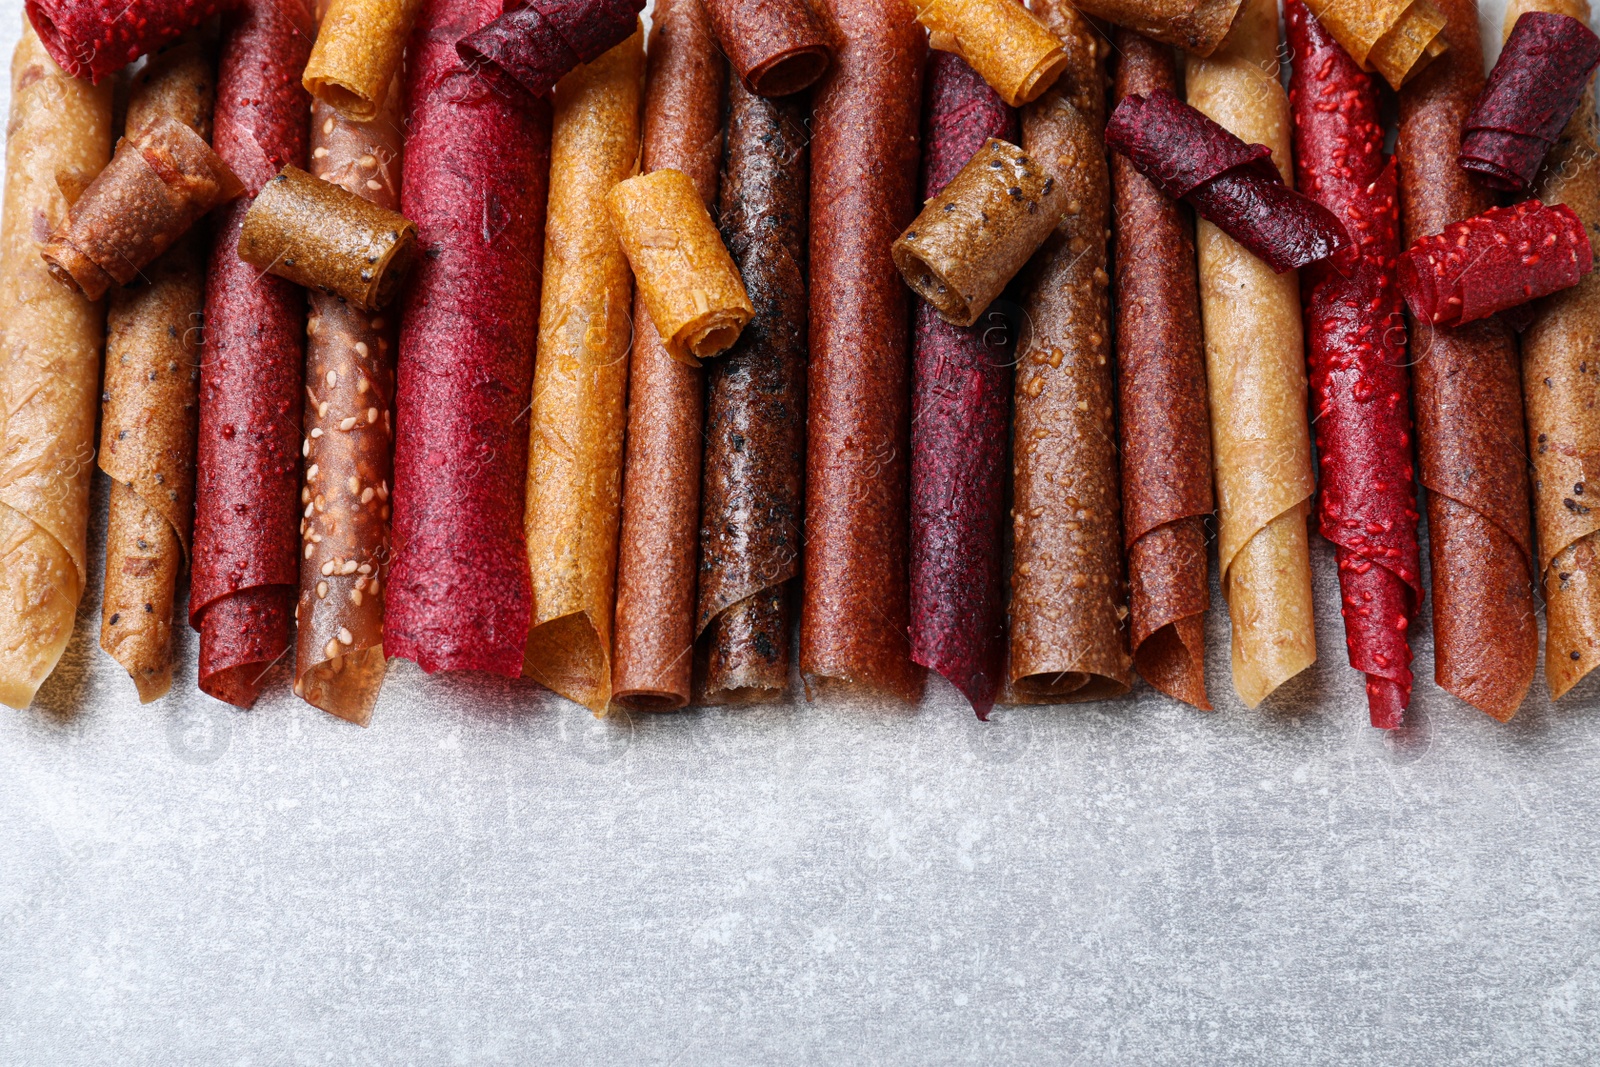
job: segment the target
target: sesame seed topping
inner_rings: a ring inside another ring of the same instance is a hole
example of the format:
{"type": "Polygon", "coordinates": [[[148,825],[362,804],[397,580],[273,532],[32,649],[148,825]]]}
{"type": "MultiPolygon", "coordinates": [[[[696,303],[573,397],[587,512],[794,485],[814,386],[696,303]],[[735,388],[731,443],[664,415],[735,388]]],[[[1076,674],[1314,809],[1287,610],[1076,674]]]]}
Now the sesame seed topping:
{"type": "MultiPolygon", "coordinates": [[[[320,571],[325,576],[331,576],[334,571],[335,565],[333,560],[327,560],[322,565],[320,571]]],[[[308,557],[309,555],[309,547],[308,549],[308,557]]]]}
{"type": "Polygon", "coordinates": [[[334,659],[340,655],[337,643],[331,638],[324,648],[324,652],[325,658],[334,659]]]}
{"type": "Polygon", "coordinates": [[[353,645],[353,636],[347,627],[341,627],[337,635],[340,643],[347,645],[353,645]]]}
{"type": "Polygon", "coordinates": [[[326,383],[330,388],[338,384],[338,373],[332,369],[326,372],[325,379],[326,383]]]}
{"type": "Polygon", "coordinates": [[[352,494],[356,494],[360,492],[360,482],[357,476],[353,475],[348,478],[347,483],[349,490],[352,494]]]}
{"type": "Polygon", "coordinates": [[[320,472],[320,464],[314,463],[306,470],[306,476],[308,480],[314,480],[320,472]]]}
{"type": "Polygon", "coordinates": [[[319,581],[316,586],[316,594],[319,599],[325,598],[328,591],[328,583],[325,581],[319,581]]]}
{"type": "Polygon", "coordinates": [[[320,146],[313,151],[313,157],[317,159],[322,159],[327,157],[329,153],[328,148],[320,146]]]}
{"type": "Polygon", "coordinates": [[[366,418],[368,424],[373,424],[377,421],[379,413],[377,407],[370,407],[367,409],[366,418]]]}
{"type": "Polygon", "coordinates": [[[304,550],[304,558],[310,559],[315,550],[315,545],[312,543],[307,543],[304,550]]]}
{"type": "Polygon", "coordinates": [[[344,575],[355,573],[357,571],[358,565],[354,559],[350,559],[345,561],[343,565],[340,569],[340,573],[344,575]]]}
{"type": "Polygon", "coordinates": [[[358,572],[364,575],[367,575],[371,573],[372,569],[371,565],[367,563],[362,563],[358,568],[358,572]]]}
{"type": "Polygon", "coordinates": [[[368,179],[366,183],[367,188],[374,191],[382,189],[382,184],[375,179],[368,179]]]}
{"type": "Polygon", "coordinates": [[[359,166],[370,169],[377,165],[377,161],[374,155],[370,154],[364,154],[358,161],[359,166]]]}
{"type": "Polygon", "coordinates": [[[374,495],[374,491],[372,487],[369,486],[361,491],[360,502],[363,504],[370,502],[374,495]]]}
{"type": "Polygon", "coordinates": [[[320,438],[323,433],[322,429],[320,428],[313,428],[309,436],[313,439],[320,438]]]}
{"type": "Polygon", "coordinates": [[[354,604],[359,606],[363,600],[363,594],[359,588],[352,588],[350,591],[350,599],[354,604]]]}
{"type": "Polygon", "coordinates": [[[352,416],[342,420],[339,424],[339,429],[346,431],[353,429],[356,423],[356,418],[352,416]]]}

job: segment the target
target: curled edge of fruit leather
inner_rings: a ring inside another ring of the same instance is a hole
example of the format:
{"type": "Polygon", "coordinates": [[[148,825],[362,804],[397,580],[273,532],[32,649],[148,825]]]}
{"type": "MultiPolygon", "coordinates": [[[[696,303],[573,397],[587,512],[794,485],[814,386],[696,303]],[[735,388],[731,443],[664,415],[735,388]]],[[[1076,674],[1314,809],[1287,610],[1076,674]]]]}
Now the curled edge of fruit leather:
{"type": "Polygon", "coordinates": [[[912,0],[919,23],[929,30],[931,49],[957,54],[976,70],[1009,107],[1019,107],[1034,100],[1053,85],[1070,61],[1061,42],[1041,20],[1016,0],[912,0]]]}
{"type": "Polygon", "coordinates": [[[1103,19],[1139,33],[1150,39],[1170,45],[1202,58],[1210,56],[1223,42],[1236,22],[1245,0],[1079,0],[1076,6],[1084,14],[1103,19]]]}
{"type": "Polygon", "coordinates": [[[735,73],[751,94],[766,97],[781,97],[807,89],[823,76],[832,60],[833,47],[828,33],[808,0],[705,0],[705,7],[721,49],[726,53],[735,73]]]}

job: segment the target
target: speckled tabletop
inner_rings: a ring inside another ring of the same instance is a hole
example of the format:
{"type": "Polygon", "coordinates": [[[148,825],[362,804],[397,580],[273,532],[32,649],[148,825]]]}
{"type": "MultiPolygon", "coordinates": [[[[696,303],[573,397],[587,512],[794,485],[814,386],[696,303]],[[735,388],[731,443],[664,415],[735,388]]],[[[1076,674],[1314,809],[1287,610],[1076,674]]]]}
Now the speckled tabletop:
{"type": "MultiPolygon", "coordinates": [[[[1540,681],[1518,719],[1503,727],[1436,690],[1426,615],[1417,633],[1415,727],[1389,736],[1366,727],[1361,680],[1346,666],[1330,550],[1317,542],[1319,663],[1260,711],[1244,710],[1228,685],[1226,614],[1211,617],[1213,716],[1191,711],[1142,687],[1121,703],[1001,712],[984,726],[937,680],[917,710],[829,702],[600,720],[528,683],[425,676],[396,660],[370,731],[328,717],[291,697],[286,672],[252,712],[238,712],[194,690],[195,639],[185,632],[175,693],[141,709],[124,674],[97,649],[99,579],[86,595],[74,644],[30,711],[0,713],[0,1065],[577,1063],[1580,1064],[1600,1043],[1600,683],[1592,680],[1552,708],[1540,681]]],[[[21,2],[0,0],[0,47],[10,56],[21,2]]],[[[105,485],[91,539],[101,552],[105,485]]],[[[1499,1],[1483,4],[1486,28],[1499,25],[1499,1]]]]}

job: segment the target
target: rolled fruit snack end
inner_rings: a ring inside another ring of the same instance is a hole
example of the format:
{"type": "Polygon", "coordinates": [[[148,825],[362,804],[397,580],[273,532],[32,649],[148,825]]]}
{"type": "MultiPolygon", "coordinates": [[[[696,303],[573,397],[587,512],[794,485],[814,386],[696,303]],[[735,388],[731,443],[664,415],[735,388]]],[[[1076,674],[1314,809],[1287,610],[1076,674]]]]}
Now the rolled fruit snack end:
{"type": "Polygon", "coordinates": [[[305,90],[352,122],[371,122],[377,118],[391,85],[396,82],[408,37],[423,0],[331,0],[323,17],[302,79],[305,90]]]}
{"type": "Polygon", "coordinates": [[[1306,6],[1365,72],[1378,71],[1393,88],[1398,89],[1447,49],[1449,43],[1442,32],[1446,25],[1445,15],[1429,0],[1310,0],[1306,6]]]}
{"type": "Polygon", "coordinates": [[[1076,7],[1083,13],[1133,30],[1153,40],[1168,44],[1200,57],[1208,57],[1220,46],[1235,22],[1245,0],[1080,0],[1076,7]]]}
{"type": "Polygon", "coordinates": [[[26,13],[49,54],[69,75],[96,83],[145,54],[155,52],[234,4],[227,0],[116,0],[110,3],[95,3],[84,0],[26,0],[26,13]]]}
{"type": "Polygon", "coordinates": [[[511,10],[456,44],[461,58],[502,93],[514,97],[519,89],[539,98],[548,97],[562,77],[581,64],[594,63],[605,52],[626,40],[634,31],[646,0],[538,0],[511,10]]]}
{"type": "Polygon", "coordinates": [[[680,170],[664,168],[617,183],[605,200],[618,238],[634,272],[639,291],[668,353],[681,362],[695,366],[698,360],[717,356],[733,344],[754,313],[740,276],[692,180],[680,170]]]}
{"type": "MultiPolygon", "coordinates": [[[[1211,710],[1205,687],[1205,616],[1210,604],[1205,522],[1213,511],[1211,441],[1200,315],[1193,222],[1185,205],[1168,196],[1119,153],[1110,154],[1114,206],[1116,325],[1124,531],[1130,589],[1130,643],[1136,671],[1158,690],[1203,710],[1211,710]]],[[[1178,87],[1173,49],[1121,28],[1113,40],[1118,59],[1113,99],[1178,87]]]]}
{"type": "Polygon", "coordinates": [[[1060,42],[1032,13],[1015,0],[913,0],[919,22],[930,31],[930,46],[935,50],[955,53],[973,67],[1009,106],[1017,107],[1036,99],[1053,84],[1069,61],[1060,42]]]}
{"type": "Polygon", "coordinates": [[[705,7],[717,39],[741,81],[751,94],[767,97],[784,96],[810,87],[825,73],[833,55],[827,32],[807,0],[705,0],[705,7]]]}
{"type": "MultiPolygon", "coordinates": [[[[1005,319],[994,312],[987,323],[964,328],[947,323],[930,303],[919,300],[914,314],[911,459],[911,640],[913,661],[943,674],[971,703],[979,718],[988,718],[1005,674],[1005,577],[1003,571],[1004,506],[1013,338],[1005,319]]],[[[1014,142],[1020,136],[1017,116],[965,61],[949,52],[930,53],[926,82],[922,192],[925,198],[935,197],[991,137],[1014,142]]]]}
{"type": "Polygon", "coordinates": [[[893,246],[894,261],[909,286],[955,326],[972,326],[1050,234],[1065,212],[1069,197],[1064,185],[1018,146],[991,137],[926,206],[893,246]]]}
{"type": "MultiPolygon", "coordinates": [[[[205,234],[194,229],[142,272],[147,284],[114,289],[109,306],[99,465],[112,481],[107,526],[100,646],[129,673],[144,704],[170,691],[176,580],[189,551],[193,517],[199,350],[205,286],[205,234]]],[[[214,62],[194,33],[187,40],[154,56],[132,81],[125,124],[126,131],[138,131],[161,119],[176,118],[208,138],[215,95],[214,62]]]]}
{"type": "Polygon", "coordinates": [[[140,271],[175,243],[207,212],[244,194],[245,187],[199,133],[175,117],[165,116],[121,139],[113,159],[76,200],[41,252],[58,282],[97,300],[114,286],[127,285],[138,278],[140,271]]]}

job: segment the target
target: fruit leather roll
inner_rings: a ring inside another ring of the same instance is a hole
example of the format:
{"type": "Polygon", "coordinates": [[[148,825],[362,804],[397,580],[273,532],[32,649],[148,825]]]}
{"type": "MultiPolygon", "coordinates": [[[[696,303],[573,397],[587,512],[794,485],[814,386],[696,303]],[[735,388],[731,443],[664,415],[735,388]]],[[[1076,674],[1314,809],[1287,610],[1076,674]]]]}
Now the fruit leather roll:
{"type": "Polygon", "coordinates": [[[1210,56],[1223,41],[1236,19],[1244,0],[1080,0],[1076,7],[1084,13],[1132,29],[1152,39],[1174,46],[1201,57],[1210,56]]]}
{"type": "Polygon", "coordinates": [[[371,122],[377,119],[400,69],[408,35],[422,6],[422,0],[333,0],[327,5],[302,81],[308,92],[352,122],[371,122]]]}
{"type": "Polygon", "coordinates": [[[1068,62],[1061,43],[1035,16],[1015,0],[912,0],[919,22],[929,30],[931,48],[956,54],[972,66],[1009,106],[1016,107],[1036,99],[1053,84],[1068,62]]]}
{"type": "Polygon", "coordinates": [[[1446,50],[1447,42],[1442,33],[1445,23],[1444,14],[1429,0],[1310,0],[1307,7],[1365,71],[1377,71],[1396,89],[1446,50]]]}
{"type": "MultiPolygon", "coordinates": [[[[1003,551],[1004,499],[1011,371],[1010,332],[1002,316],[964,328],[946,322],[932,305],[919,300],[915,312],[911,454],[911,639],[913,660],[942,674],[966,696],[980,716],[987,718],[1003,678],[1005,646],[1003,551]]],[[[965,61],[947,52],[930,54],[925,94],[922,190],[925,198],[935,197],[989,139],[1018,140],[1018,117],[965,61]]]]}
{"type": "Polygon", "coordinates": [[[1107,245],[1110,217],[1109,175],[1103,141],[1106,91],[1098,33],[1068,0],[1039,0],[1036,8],[1051,31],[1065,43],[1069,63],[1053,88],[1022,113],[1023,147],[1050,170],[1067,194],[1067,213],[1027,269],[1021,291],[1024,320],[1032,325],[1016,364],[1013,496],[1013,554],[1007,698],[1028,704],[1088,701],[1125,694],[1131,685],[1111,370],[1107,245]]]}
{"type": "Polygon", "coordinates": [[[534,0],[514,8],[459,42],[457,51],[480,75],[490,80],[500,91],[514,95],[519,88],[537,97],[547,97],[562,77],[579,65],[594,62],[604,53],[625,40],[634,31],[645,0],[534,0]]]}
{"type": "Polygon", "coordinates": [[[526,538],[534,585],[533,626],[526,643],[525,673],[547,687],[603,716],[612,695],[612,626],[623,464],[632,278],[604,202],[611,189],[634,171],[639,149],[643,38],[638,30],[629,39],[563,78],[556,90],[548,221],[544,246],[544,277],[531,422],[531,453],[527,470],[526,538]]]}
{"type": "MultiPolygon", "coordinates": [[[[113,290],[109,313],[99,466],[111,479],[100,646],[130,673],[143,703],[159,698],[171,689],[175,581],[189,551],[193,517],[196,424],[205,283],[205,235],[193,231],[143,271],[145,284],[113,290]]],[[[196,37],[153,57],[133,80],[125,128],[134,132],[159,119],[178,120],[202,138],[210,138],[215,90],[213,62],[196,37]]]]}
{"type": "MultiPolygon", "coordinates": [[[[312,705],[365,726],[387,669],[383,641],[384,590],[390,556],[391,487],[393,474],[393,406],[398,322],[394,315],[362,311],[334,295],[312,292],[307,330],[303,507],[294,691],[312,705]]],[[[400,86],[395,82],[373,122],[351,122],[321,100],[312,105],[311,166],[316,179],[332,183],[386,210],[396,210],[400,204],[403,139],[400,86]]]]}
{"type": "MultiPolygon", "coordinates": [[[[297,541],[300,435],[296,417],[302,385],[305,297],[297,285],[259,272],[234,252],[248,203],[239,199],[224,209],[214,230],[208,274],[200,397],[193,572],[189,605],[190,625],[200,631],[199,684],[206,693],[241,707],[249,707],[259,694],[261,675],[289,650],[297,569],[297,541]]],[[[248,0],[226,18],[218,72],[214,148],[254,196],[286,163],[304,164],[307,152],[309,98],[298,83],[315,25],[305,0],[248,0]]]]}
{"type": "MultiPolygon", "coordinates": [[[[1114,205],[1115,269],[1123,521],[1130,589],[1130,640],[1135,670],[1157,690],[1209,711],[1204,675],[1204,618],[1209,605],[1205,519],[1213,510],[1211,448],[1193,225],[1186,208],[1138,171],[1127,157],[1113,153],[1110,159],[1114,205]]],[[[1113,42],[1118,58],[1113,99],[1177,88],[1173,50],[1129,30],[1118,28],[1113,42]]]]}
{"type": "MultiPolygon", "coordinates": [[[[617,703],[636,708],[666,709],[684,706],[691,696],[704,394],[704,372],[672,357],[664,347],[641,294],[635,294],[626,456],[617,580],[613,689],[617,703]]],[[[670,167],[686,176],[703,205],[715,202],[722,148],[722,93],[727,67],[715,44],[702,0],[658,0],[651,29],[643,120],[642,169],[647,173],[670,167]]]]}
{"type": "MultiPolygon", "coordinates": [[[[1315,660],[1307,518],[1313,483],[1306,405],[1307,382],[1297,273],[1278,274],[1211,223],[1201,219],[1198,230],[1200,285],[1207,363],[1219,529],[1219,564],[1232,622],[1232,669],[1236,692],[1251,707],[1315,660]]],[[[1290,106],[1277,78],[1277,6],[1275,0],[1248,0],[1226,45],[1208,60],[1191,62],[1186,79],[1190,104],[1247,142],[1265,144],[1290,177],[1290,106]]]]}
{"type": "Polygon", "coordinates": [[[521,674],[532,600],[523,527],[527,437],[524,420],[531,390],[550,141],[550,111],[544,102],[496,94],[459,60],[455,42],[499,14],[501,0],[427,0],[411,39],[406,85],[407,137],[401,192],[401,212],[418,224],[424,248],[402,302],[395,408],[393,560],[385,597],[384,651],[415,660],[425,670],[486,670],[513,677],[521,674]]]}
{"type": "MultiPolygon", "coordinates": [[[[1534,322],[1522,335],[1522,366],[1530,449],[1534,466],[1534,514],[1538,535],[1538,559],[1546,602],[1545,674],[1552,698],[1561,697],[1600,662],[1600,512],[1588,499],[1588,477],[1600,460],[1600,375],[1596,374],[1595,338],[1600,336],[1600,275],[1590,273],[1574,287],[1536,304],[1534,322]]],[[[1589,91],[1557,140],[1533,186],[1533,193],[1546,203],[1565,203],[1593,233],[1600,224],[1600,171],[1593,163],[1600,154],[1600,135],[1589,91]]],[[[1518,16],[1529,11],[1548,11],[1588,22],[1590,12],[1587,0],[1512,0],[1505,15],[1508,32],[1518,16]]]]}
{"type": "Polygon", "coordinates": [[[1322,478],[1318,517],[1321,534],[1335,545],[1347,645],[1352,666],[1365,673],[1371,724],[1385,729],[1401,726],[1411,693],[1412,678],[1406,632],[1422,601],[1403,306],[1395,283],[1395,261],[1400,251],[1397,179],[1393,162],[1385,156],[1377,86],[1298,0],[1289,0],[1286,10],[1289,45],[1297,57],[1290,89],[1298,184],[1342,220],[1355,243],[1332,258],[1308,267],[1302,276],[1322,478]]]}
{"type": "Polygon", "coordinates": [[[757,312],[734,347],[707,369],[707,402],[696,633],[703,636],[706,663],[703,698],[718,703],[759,699],[781,693],[788,685],[790,654],[789,582],[797,575],[801,547],[807,341],[807,297],[805,279],[808,166],[806,120],[809,113],[803,98],[764,99],[731,82],[726,155],[720,190],[720,225],[757,312]]]}
{"type": "Polygon", "coordinates": [[[25,24],[12,60],[10,109],[7,129],[3,219],[0,234],[0,561],[0,703],[25,708],[66,649],[86,577],[86,537],[100,347],[103,327],[102,308],[53,281],[39,251],[47,233],[66,216],[68,205],[60,179],[81,188],[107,163],[111,145],[111,88],[68,78],[49,57],[33,29],[25,24]]]}
{"type": "Polygon", "coordinates": [[[143,55],[156,51],[240,0],[118,0],[94,4],[85,0],[26,0],[26,12],[49,54],[69,75],[98,83],[103,77],[114,72],[143,55]]]}
{"type": "Polygon", "coordinates": [[[820,84],[814,97],[810,216],[811,299],[806,526],[800,668],[810,684],[830,680],[912,701],[922,692],[923,672],[909,656],[908,499],[909,395],[909,295],[892,260],[891,245],[915,214],[919,108],[926,51],[925,35],[901,0],[825,0],[821,7],[841,42],[834,66],[820,84]]]}
{"type": "Polygon", "coordinates": [[[747,89],[753,94],[771,97],[783,96],[810,87],[827,70],[833,52],[826,30],[807,0],[705,0],[705,7],[719,45],[747,89]]]}
{"type": "MultiPolygon", "coordinates": [[[[1532,593],[1532,554],[1519,361],[1514,335],[1493,317],[1451,330],[1412,320],[1411,355],[1421,483],[1426,488],[1436,680],[1441,687],[1500,720],[1513,716],[1537,669],[1538,636],[1532,593]]],[[[1400,91],[1399,165],[1402,219],[1408,244],[1491,207],[1493,196],[1457,165],[1462,125],[1485,83],[1476,8],[1469,0],[1442,0],[1449,50],[1400,91]]]]}

